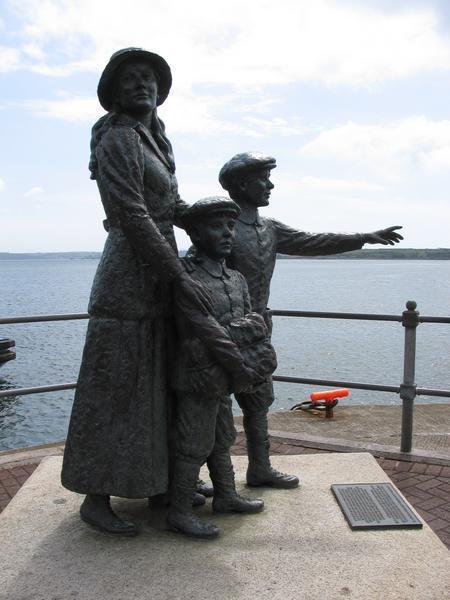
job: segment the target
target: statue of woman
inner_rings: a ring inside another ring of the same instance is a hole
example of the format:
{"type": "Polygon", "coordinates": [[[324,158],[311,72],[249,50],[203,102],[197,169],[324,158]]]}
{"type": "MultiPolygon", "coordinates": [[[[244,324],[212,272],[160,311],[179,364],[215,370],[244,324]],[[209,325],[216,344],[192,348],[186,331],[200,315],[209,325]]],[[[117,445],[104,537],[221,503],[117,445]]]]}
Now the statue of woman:
{"type": "Polygon", "coordinates": [[[198,283],[191,279],[178,259],[173,226],[185,207],[178,194],[173,153],[162,122],[157,115],[157,108],[167,98],[172,82],[169,66],[161,56],[138,48],[127,48],[114,53],[102,74],[98,86],[99,102],[109,112],[97,122],[92,131],[90,171],[97,182],[107,219],[108,236],[93,284],[88,311],[90,318],[64,455],[62,482],[67,489],[86,495],[80,509],[81,519],[101,530],[116,534],[133,535],[137,533],[136,525],[122,520],[111,508],[110,497],[143,498],[165,493],[168,487],[168,427],[169,395],[168,373],[171,330],[171,286],[175,286],[189,304],[205,314],[209,309],[209,298],[198,283]]]}

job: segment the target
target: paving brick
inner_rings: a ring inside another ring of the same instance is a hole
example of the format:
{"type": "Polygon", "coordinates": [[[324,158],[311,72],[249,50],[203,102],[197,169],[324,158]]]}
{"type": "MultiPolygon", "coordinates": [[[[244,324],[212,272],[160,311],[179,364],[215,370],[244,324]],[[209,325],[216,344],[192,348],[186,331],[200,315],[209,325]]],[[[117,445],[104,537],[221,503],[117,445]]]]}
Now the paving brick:
{"type": "Polygon", "coordinates": [[[441,465],[428,465],[426,469],[425,474],[430,475],[439,476],[441,475],[442,467],[441,465]]]}
{"type": "Polygon", "coordinates": [[[428,500],[422,501],[419,502],[419,506],[425,510],[429,510],[440,507],[447,502],[441,498],[435,497],[428,500]]]}
{"type": "Polygon", "coordinates": [[[11,476],[11,474],[10,473],[9,477],[2,480],[1,485],[4,487],[8,487],[17,483],[15,478],[11,476]]]}
{"type": "Polygon", "coordinates": [[[436,534],[443,544],[450,550],[450,534],[447,533],[441,530],[442,531],[436,532],[436,534]]]}
{"type": "Polygon", "coordinates": [[[26,471],[24,475],[20,475],[16,477],[16,479],[22,486],[30,476],[26,471]]]}
{"type": "Polygon", "coordinates": [[[422,519],[426,521],[427,523],[435,518],[434,514],[433,513],[419,507],[415,507],[417,511],[422,518],[422,519]]]}
{"type": "Polygon", "coordinates": [[[390,459],[385,459],[384,462],[384,466],[383,468],[391,469],[392,468],[393,470],[398,462],[399,461],[397,461],[390,459]]]}
{"type": "Polygon", "coordinates": [[[443,505],[434,509],[433,508],[433,513],[435,516],[443,519],[446,520],[450,528],[450,507],[443,506],[443,505]]]}
{"type": "Polygon", "coordinates": [[[21,466],[19,466],[12,469],[12,470],[15,477],[22,475],[28,475],[27,471],[21,466]]]}
{"type": "Polygon", "coordinates": [[[450,478],[450,466],[443,466],[441,472],[440,476],[450,478]]]}
{"type": "Polygon", "coordinates": [[[420,479],[417,478],[415,473],[410,472],[412,471],[404,472],[406,471],[403,471],[399,472],[394,472],[395,480],[399,482],[405,480],[407,480],[413,478],[416,483],[420,483],[420,479]]]}
{"type": "Polygon", "coordinates": [[[449,493],[445,490],[441,490],[441,486],[439,486],[432,489],[432,495],[440,497],[444,499],[449,499],[449,493]]]}
{"type": "Polygon", "coordinates": [[[437,532],[437,534],[438,536],[445,545],[449,548],[450,548],[450,533],[449,533],[441,531],[437,532]]]}
{"type": "Polygon", "coordinates": [[[426,471],[428,465],[427,465],[423,463],[413,463],[412,467],[411,468],[411,472],[422,474],[426,471]]]}
{"type": "Polygon", "coordinates": [[[437,518],[438,519],[433,519],[427,523],[435,532],[442,530],[447,527],[448,527],[448,521],[437,518]]]}
{"type": "Polygon", "coordinates": [[[241,447],[233,447],[231,453],[233,455],[246,455],[247,453],[246,449],[241,447]]]}
{"type": "Polygon", "coordinates": [[[399,489],[404,490],[408,488],[416,485],[419,483],[416,478],[412,477],[408,477],[407,479],[400,480],[400,482],[397,478],[395,482],[397,484],[396,485],[399,489]]]}
{"type": "Polygon", "coordinates": [[[427,500],[435,496],[429,493],[419,489],[415,486],[413,487],[402,491],[405,495],[414,497],[417,500],[427,500]]]}
{"type": "Polygon", "coordinates": [[[410,471],[411,468],[413,463],[404,461],[397,461],[396,465],[395,466],[395,471],[399,471],[397,472],[404,471],[410,471]]]}
{"type": "Polygon", "coordinates": [[[2,481],[11,477],[11,472],[9,468],[2,468],[4,469],[0,469],[0,481],[2,481]]]}
{"type": "Polygon", "coordinates": [[[283,454],[296,455],[300,454],[301,452],[301,448],[294,446],[288,447],[290,446],[285,446],[283,449],[283,454]]]}
{"type": "Polygon", "coordinates": [[[416,474],[418,475],[414,475],[421,481],[426,481],[430,480],[431,477],[432,479],[432,476],[423,474],[416,474]]]}
{"type": "Polygon", "coordinates": [[[430,478],[425,481],[420,482],[422,483],[417,484],[417,488],[427,491],[431,489],[440,485],[440,483],[438,480],[433,478],[430,478]]]}
{"type": "Polygon", "coordinates": [[[14,480],[12,483],[8,483],[8,485],[3,486],[4,488],[10,495],[12,489],[17,491],[20,488],[22,484],[21,485],[18,481],[14,480]]]}

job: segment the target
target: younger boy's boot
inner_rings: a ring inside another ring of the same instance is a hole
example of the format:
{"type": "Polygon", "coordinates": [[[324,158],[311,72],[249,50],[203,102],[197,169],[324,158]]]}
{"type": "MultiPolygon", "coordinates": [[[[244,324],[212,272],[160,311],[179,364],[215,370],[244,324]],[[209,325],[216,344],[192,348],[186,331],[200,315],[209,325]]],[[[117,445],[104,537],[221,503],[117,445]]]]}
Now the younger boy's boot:
{"type": "Polygon", "coordinates": [[[299,486],[299,479],[294,475],[285,474],[273,468],[270,463],[270,444],[268,432],[267,410],[261,410],[247,413],[244,412],[243,424],[246,436],[248,457],[247,485],[251,487],[266,486],[283,489],[290,489],[299,486]]]}
{"type": "Polygon", "coordinates": [[[219,536],[219,529],[212,524],[203,521],[193,513],[192,507],[200,466],[188,462],[180,461],[176,461],[174,470],[171,494],[171,505],[166,520],[169,529],[182,533],[193,538],[211,539],[219,536]]]}
{"type": "Polygon", "coordinates": [[[214,488],[214,495],[212,505],[214,511],[220,513],[236,512],[241,513],[257,513],[263,510],[264,506],[263,500],[246,498],[237,494],[235,486],[234,469],[228,452],[223,453],[214,453],[209,457],[207,462],[214,488]]]}

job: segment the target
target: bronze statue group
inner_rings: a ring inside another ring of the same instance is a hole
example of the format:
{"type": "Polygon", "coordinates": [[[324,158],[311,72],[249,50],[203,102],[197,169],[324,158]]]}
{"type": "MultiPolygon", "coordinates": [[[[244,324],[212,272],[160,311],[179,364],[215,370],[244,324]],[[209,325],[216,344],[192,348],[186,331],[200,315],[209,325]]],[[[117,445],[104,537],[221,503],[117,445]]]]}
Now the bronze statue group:
{"type": "Polygon", "coordinates": [[[235,440],[231,393],[242,410],[248,453],[247,486],[298,487],[299,477],[277,471],[270,464],[267,414],[274,397],[271,375],[276,367],[276,356],[270,341],[272,324],[267,303],[277,252],[307,256],[332,254],[361,248],[366,243],[396,244],[402,238],[393,227],[365,234],[306,233],[260,215],[257,208],[268,205],[273,184],[269,175],[276,166],[274,157],[248,151],[234,156],[220,169],[219,181],[230,197],[212,195],[189,206],[178,195],[173,151],[156,108],[166,100],[172,83],[170,68],[162,57],[137,47],[116,51],[102,73],[98,87],[99,102],[107,112],[92,128],[90,174],[96,180],[105,212],[108,235],[93,285],[88,310],[90,317],[64,455],[61,483],[67,488],[85,496],[80,508],[81,518],[90,525],[110,534],[134,536],[138,531],[136,524],[121,519],[111,506],[111,496],[150,499],[149,505],[167,505],[166,527],[191,537],[214,538],[220,533],[216,526],[199,518],[194,508],[211,495],[213,512],[259,513],[264,507],[263,501],[238,495],[229,451],[235,440]],[[185,259],[179,259],[173,229],[174,225],[184,228],[194,244],[185,259]],[[199,480],[200,467],[206,462],[213,486],[199,480]]]}

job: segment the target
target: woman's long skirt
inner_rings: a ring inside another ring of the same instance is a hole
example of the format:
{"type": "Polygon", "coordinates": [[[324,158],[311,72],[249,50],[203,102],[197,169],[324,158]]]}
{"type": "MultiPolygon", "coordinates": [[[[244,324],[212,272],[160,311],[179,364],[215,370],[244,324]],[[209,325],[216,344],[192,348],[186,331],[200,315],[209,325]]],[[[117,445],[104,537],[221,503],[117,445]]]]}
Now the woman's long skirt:
{"type": "Polygon", "coordinates": [[[166,492],[168,487],[169,454],[168,449],[168,429],[170,402],[170,388],[168,384],[168,349],[171,332],[170,320],[162,318],[148,318],[137,321],[90,317],[65,450],[62,473],[62,485],[77,493],[110,495],[131,498],[143,498],[166,492]]]}

